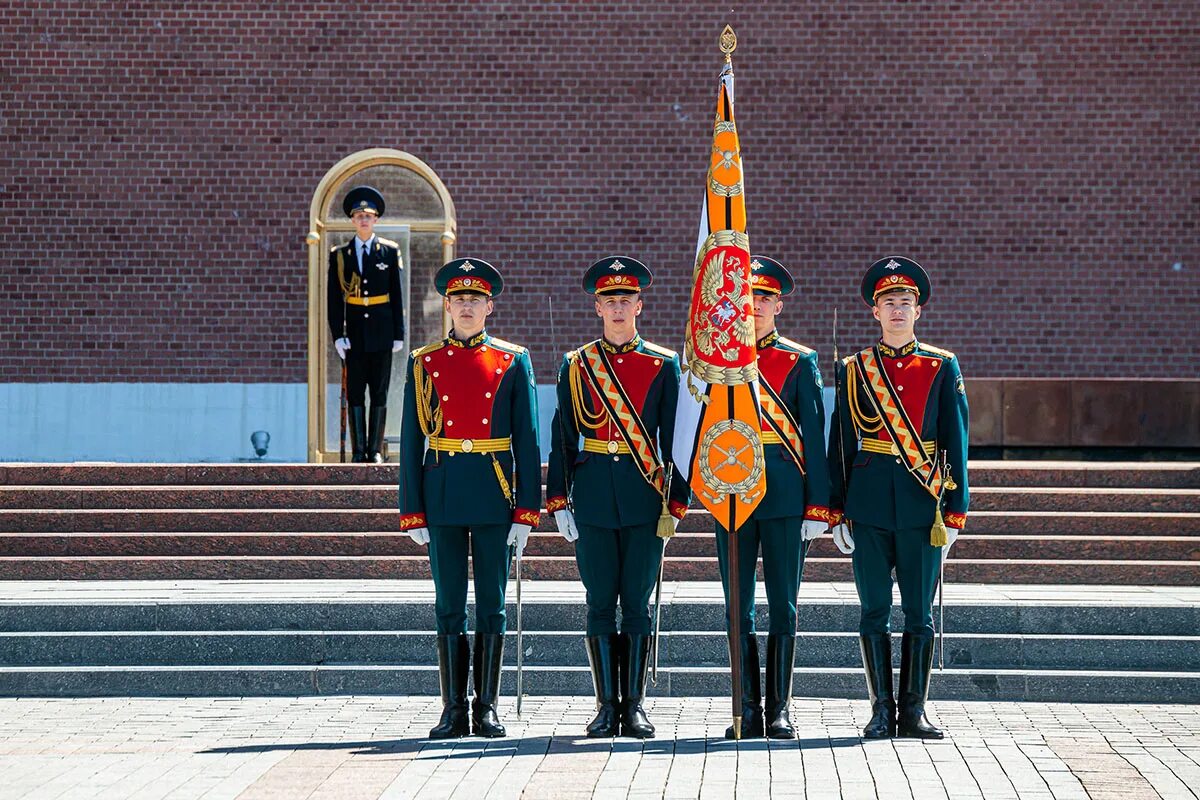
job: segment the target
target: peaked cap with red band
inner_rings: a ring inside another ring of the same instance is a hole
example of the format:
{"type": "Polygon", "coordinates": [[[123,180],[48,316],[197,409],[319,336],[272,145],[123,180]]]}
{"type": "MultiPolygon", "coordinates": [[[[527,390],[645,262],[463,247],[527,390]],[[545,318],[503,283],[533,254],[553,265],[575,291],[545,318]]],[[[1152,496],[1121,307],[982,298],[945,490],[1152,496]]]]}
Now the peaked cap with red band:
{"type": "Polygon", "coordinates": [[[633,293],[646,289],[652,284],[653,276],[648,267],[638,260],[620,256],[611,256],[596,262],[586,271],[582,281],[583,289],[590,294],[633,293]]]}
{"type": "Polygon", "coordinates": [[[872,306],[880,295],[896,291],[908,291],[916,294],[918,305],[924,305],[931,297],[931,283],[928,275],[918,263],[909,258],[898,256],[889,256],[874,262],[867,271],[860,286],[860,292],[867,305],[872,306]]]}
{"type": "Polygon", "coordinates": [[[488,262],[474,258],[460,258],[447,263],[440,268],[435,276],[435,285],[439,295],[448,296],[459,293],[473,292],[489,297],[499,296],[503,289],[503,278],[497,269],[488,262]]]}
{"type": "Polygon", "coordinates": [[[795,286],[794,281],[786,267],[776,260],[765,256],[757,255],[752,255],[751,259],[752,277],[752,289],[755,294],[787,296],[793,292],[795,286]]]}

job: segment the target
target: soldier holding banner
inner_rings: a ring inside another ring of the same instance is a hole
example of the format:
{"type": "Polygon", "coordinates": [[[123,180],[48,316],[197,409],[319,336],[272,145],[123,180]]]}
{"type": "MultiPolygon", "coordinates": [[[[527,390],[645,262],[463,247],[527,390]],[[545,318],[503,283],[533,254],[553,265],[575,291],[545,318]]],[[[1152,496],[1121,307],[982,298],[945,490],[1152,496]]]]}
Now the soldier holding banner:
{"type": "Polygon", "coordinates": [[[547,487],[547,511],[554,514],[561,535],[576,543],[576,559],[587,597],[586,646],[597,699],[597,715],[587,728],[588,737],[609,737],[621,734],[642,739],[655,736],[643,707],[651,640],[650,598],[658,576],[664,545],[686,512],[689,493],[685,480],[673,481],[671,451],[681,367],[676,353],[643,340],[635,325],[642,308],[641,292],[652,284],[651,271],[632,257],[610,257],[592,264],[583,278],[583,290],[595,296],[595,312],[603,321],[603,336],[565,355],[559,374],[547,487]],[[620,632],[617,626],[617,607],[621,608],[620,632]]]}
{"type": "MultiPolygon", "coordinates": [[[[750,517],[736,533],[739,603],[742,712],[740,737],[730,726],[725,738],[763,737],[788,740],[797,736],[789,718],[797,624],[797,596],[809,542],[825,533],[834,518],[828,508],[829,481],[824,440],[825,422],[821,378],[816,351],[780,336],[776,328],[776,317],[783,309],[783,298],[794,290],[794,279],[781,263],[761,255],[751,258],[754,319],[760,380],[758,386],[764,426],[762,431],[767,491],[750,517]],[[755,626],[755,574],[760,546],[770,619],[767,641],[766,721],[763,710],[758,642],[755,626]]],[[[730,590],[728,549],[729,531],[718,522],[716,533],[717,553],[727,603],[730,590]]]]}
{"type": "Polygon", "coordinates": [[[962,375],[955,354],[917,341],[914,327],[932,291],[927,273],[916,261],[898,256],[877,260],[865,274],[859,290],[882,329],[881,341],[836,364],[838,399],[831,425],[829,455],[836,463],[832,470],[831,506],[846,518],[832,530],[841,551],[852,554],[855,580],[861,604],[860,643],[873,716],[863,732],[864,738],[943,738],[943,732],[928,722],[925,712],[934,648],[932,605],[944,555],[965,525],[969,499],[967,469],[968,407],[962,375]],[[893,696],[890,623],[893,569],[900,589],[904,618],[898,698],[893,696]]]}
{"type": "Polygon", "coordinates": [[[448,337],[414,351],[408,360],[400,448],[400,528],[419,544],[427,544],[434,583],[438,662],[443,705],[442,718],[430,732],[430,738],[451,738],[473,733],[489,738],[506,734],[496,712],[506,627],[506,589],[511,557],[522,552],[532,527],[538,525],[541,475],[534,376],[527,349],[491,336],[484,326],[504,285],[499,271],[483,260],[462,258],[443,265],[434,280],[453,325],[448,337]],[[474,648],[475,695],[468,724],[466,689],[470,653],[466,632],[468,552],[473,570],[476,606],[474,648]]]}

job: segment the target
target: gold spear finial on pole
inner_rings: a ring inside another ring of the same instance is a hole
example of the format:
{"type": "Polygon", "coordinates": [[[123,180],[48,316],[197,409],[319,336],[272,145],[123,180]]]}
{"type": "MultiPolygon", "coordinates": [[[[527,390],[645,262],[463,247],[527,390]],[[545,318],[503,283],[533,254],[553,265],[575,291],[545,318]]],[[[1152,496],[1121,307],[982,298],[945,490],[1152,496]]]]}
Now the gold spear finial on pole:
{"type": "Polygon", "coordinates": [[[725,55],[725,59],[726,63],[731,63],[731,57],[737,46],[737,37],[735,32],[731,26],[727,24],[724,28],[719,39],[719,48],[725,55]]]}

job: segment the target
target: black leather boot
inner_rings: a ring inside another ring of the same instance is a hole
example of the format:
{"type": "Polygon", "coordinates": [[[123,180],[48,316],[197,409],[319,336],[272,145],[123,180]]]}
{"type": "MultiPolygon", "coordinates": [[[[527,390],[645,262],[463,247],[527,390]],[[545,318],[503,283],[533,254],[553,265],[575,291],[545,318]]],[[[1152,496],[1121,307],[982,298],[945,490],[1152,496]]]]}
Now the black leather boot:
{"type": "Polygon", "coordinates": [[[896,735],[896,705],[893,693],[893,684],[891,639],[890,632],[881,634],[860,635],[860,647],[873,714],[871,719],[863,730],[863,738],[868,739],[890,738],[896,735]]]}
{"type": "Polygon", "coordinates": [[[766,707],[766,735],[773,739],[796,739],[796,730],[790,721],[789,706],[792,693],[796,639],[794,635],[777,635],[768,635],[767,642],[766,707]]]}
{"type": "Polygon", "coordinates": [[[587,727],[587,737],[592,738],[610,738],[620,735],[620,719],[618,685],[619,676],[617,648],[619,647],[617,634],[597,636],[588,636],[585,641],[596,696],[597,714],[593,720],[587,727]]]}
{"type": "Polygon", "coordinates": [[[621,633],[620,637],[619,652],[619,671],[621,702],[621,734],[639,739],[654,738],[655,729],[646,716],[643,705],[650,650],[650,636],[643,634],[629,634],[621,633]]]}
{"type": "Polygon", "coordinates": [[[366,463],[366,408],[362,406],[350,406],[348,410],[348,421],[349,435],[353,452],[352,463],[366,463]]]}
{"type": "MultiPolygon", "coordinates": [[[[739,651],[736,655],[740,660],[741,693],[742,713],[740,739],[757,738],[764,736],[760,665],[757,635],[752,633],[742,635],[739,645],[739,651]]],[[[734,739],[736,735],[732,725],[725,730],[725,739],[734,739]]],[[[731,652],[731,659],[736,656],[731,652]]]]}
{"type": "Polygon", "coordinates": [[[900,671],[899,710],[897,729],[898,736],[905,738],[938,739],[944,738],[943,732],[931,724],[926,717],[925,708],[931,676],[934,642],[933,634],[911,634],[907,632],[903,634],[900,671]]]}
{"type": "Polygon", "coordinates": [[[504,634],[484,634],[476,632],[475,637],[474,670],[475,696],[472,707],[472,718],[473,730],[476,735],[489,738],[501,737],[507,734],[504,726],[499,722],[496,707],[499,691],[504,643],[504,634]]]}
{"type": "Polygon", "coordinates": [[[373,404],[369,413],[369,424],[365,458],[367,462],[380,464],[385,462],[381,453],[387,410],[386,406],[377,407],[373,404]]]}
{"type": "Polygon", "coordinates": [[[467,687],[469,660],[469,648],[466,634],[437,637],[437,653],[443,710],[440,721],[429,733],[430,739],[441,739],[462,737],[470,733],[467,698],[467,687]]]}

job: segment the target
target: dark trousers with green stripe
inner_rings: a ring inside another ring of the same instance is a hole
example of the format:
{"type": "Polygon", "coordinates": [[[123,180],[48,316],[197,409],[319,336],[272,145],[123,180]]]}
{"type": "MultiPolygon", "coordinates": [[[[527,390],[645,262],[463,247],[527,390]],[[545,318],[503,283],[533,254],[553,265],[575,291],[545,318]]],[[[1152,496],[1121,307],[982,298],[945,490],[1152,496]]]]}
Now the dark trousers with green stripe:
{"type": "Polygon", "coordinates": [[[861,606],[860,633],[865,635],[889,633],[892,601],[892,569],[898,581],[906,633],[933,634],[932,605],[937,584],[942,548],[930,545],[930,527],[889,530],[863,524],[852,524],[855,549],[852,557],[855,580],[861,606]]]}
{"type": "Polygon", "coordinates": [[[587,613],[586,630],[588,637],[618,633],[616,613],[619,604],[621,611],[621,633],[647,635],[651,633],[651,619],[649,605],[656,583],[663,552],[663,540],[657,536],[657,520],[645,524],[612,529],[580,524],[576,550],[576,558],[581,578],[586,590],[587,613]]]}
{"type": "MultiPolygon", "coordinates": [[[[801,535],[803,517],[793,517],[759,520],[752,516],[735,534],[738,557],[738,574],[740,629],[742,634],[755,632],[755,599],[756,565],[761,548],[770,623],[768,634],[794,636],[797,623],[797,596],[804,564],[804,550],[801,535]]],[[[726,529],[718,525],[716,531],[717,556],[726,603],[727,627],[729,623],[729,576],[728,549],[729,535],[726,529]]]]}
{"type": "Polygon", "coordinates": [[[511,523],[499,525],[461,526],[431,526],[428,549],[435,588],[436,631],[438,635],[451,635],[467,632],[467,601],[468,557],[470,553],[473,570],[476,608],[475,632],[489,634],[503,634],[506,630],[505,595],[512,550],[507,544],[511,523]]]}

